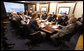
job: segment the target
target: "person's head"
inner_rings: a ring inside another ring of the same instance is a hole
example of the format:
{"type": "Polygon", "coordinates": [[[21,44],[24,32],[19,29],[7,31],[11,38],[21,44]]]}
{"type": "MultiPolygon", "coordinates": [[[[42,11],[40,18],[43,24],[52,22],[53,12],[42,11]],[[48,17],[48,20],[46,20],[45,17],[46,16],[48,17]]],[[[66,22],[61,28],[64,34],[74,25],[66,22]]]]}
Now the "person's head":
{"type": "Polygon", "coordinates": [[[28,10],[25,11],[28,12],[28,10]]]}
{"type": "Polygon", "coordinates": [[[23,11],[18,12],[21,14],[23,14],[23,11]]]}
{"type": "Polygon", "coordinates": [[[52,17],[52,14],[50,14],[48,15],[52,17]]]}
{"type": "Polygon", "coordinates": [[[21,16],[24,16],[24,13],[22,13],[21,16]]]}
{"type": "Polygon", "coordinates": [[[13,15],[14,11],[15,12],[17,11],[13,10],[9,12],[13,15]]]}
{"type": "Polygon", "coordinates": [[[18,16],[17,12],[15,11],[14,10],[12,15],[14,16],[18,16]]]}
{"type": "Polygon", "coordinates": [[[62,17],[59,15],[56,17],[59,19],[62,17]]]}
{"type": "Polygon", "coordinates": [[[48,12],[48,17],[50,15],[48,12]]]}
{"type": "Polygon", "coordinates": [[[71,17],[75,17],[74,13],[73,15],[72,13],[71,17]]]}
{"type": "Polygon", "coordinates": [[[72,17],[72,18],[69,19],[68,22],[70,24],[76,23],[77,19],[72,17]]]}
{"type": "Polygon", "coordinates": [[[61,14],[58,14],[57,17],[59,20],[61,18],[61,14]]]}
{"type": "Polygon", "coordinates": [[[13,11],[12,11],[9,13],[13,15],[13,11]]]}
{"type": "Polygon", "coordinates": [[[55,14],[53,11],[52,14],[55,14]]]}
{"type": "Polygon", "coordinates": [[[38,17],[36,13],[34,13],[33,15],[32,13],[32,18],[35,19],[38,17]]]}
{"type": "Polygon", "coordinates": [[[83,17],[83,13],[81,17],[82,19],[83,17]]]}
{"type": "Polygon", "coordinates": [[[58,16],[56,15],[52,16],[56,18],[58,16]]]}
{"type": "Polygon", "coordinates": [[[65,16],[66,16],[66,13],[62,14],[65,16]]]}
{"type": "Polygon", "coordinates": [[[32,13],[32,10],[30,10],[30,13],[32,13]]]}
{"type": "Polygon", "coordinates": [[[43,13],[46,14],[46,13],[47,12],[43,13]]]}

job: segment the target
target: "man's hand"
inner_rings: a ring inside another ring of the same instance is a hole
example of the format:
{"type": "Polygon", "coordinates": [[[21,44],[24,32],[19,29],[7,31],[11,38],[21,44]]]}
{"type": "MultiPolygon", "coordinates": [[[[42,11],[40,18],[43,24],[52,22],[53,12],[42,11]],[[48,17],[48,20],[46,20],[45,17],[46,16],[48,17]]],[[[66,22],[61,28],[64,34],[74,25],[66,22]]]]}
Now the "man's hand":
{"type": "Polygon", "coordinates": [[[59,31],[59,29],[54,29],[57,31],[59,31]]]}
{"type": "Polygon", "coordinates": [[[58,34],[53,34],[55,35],[50,36],[50,38],[58,38],[58,34]]]}

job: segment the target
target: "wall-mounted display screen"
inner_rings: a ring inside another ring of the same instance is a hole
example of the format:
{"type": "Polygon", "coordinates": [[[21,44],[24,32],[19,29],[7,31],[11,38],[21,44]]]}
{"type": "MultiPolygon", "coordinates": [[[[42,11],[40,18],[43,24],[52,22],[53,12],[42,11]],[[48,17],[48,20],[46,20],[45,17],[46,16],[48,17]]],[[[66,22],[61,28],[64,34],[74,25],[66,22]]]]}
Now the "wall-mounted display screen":
{"type": "Polygon", "coordinates": [[[46,7],[41,7],[41,11],[43,12],[48,10],[47,9],[46,7]]]}
{"type": "Polygon", "coordinates": [[[69,14],[70,10],[70,7],[60,7],[59,10],[59,14],[63,14],[64,13],[69,14]]]}
{"type": "Polygon", "coordinates": [[[15,10],[16,12],[20,12],[21,11],[25,12],[24,5],[24,4],[17,3],[5,2],[4,3],[4,7],[5,5],[6,12],[11,12],[9,11],[15,10]]]}

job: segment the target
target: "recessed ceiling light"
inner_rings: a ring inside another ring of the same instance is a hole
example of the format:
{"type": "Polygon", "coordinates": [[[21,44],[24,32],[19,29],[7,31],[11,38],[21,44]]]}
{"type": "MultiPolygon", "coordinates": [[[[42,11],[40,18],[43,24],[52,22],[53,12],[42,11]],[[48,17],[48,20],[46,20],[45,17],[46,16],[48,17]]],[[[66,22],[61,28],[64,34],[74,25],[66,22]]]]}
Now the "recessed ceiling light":
{"type": "Polygon", "coordinates": [[[26,1],[22,1],[20,2],[24,2],[26,1]]]}

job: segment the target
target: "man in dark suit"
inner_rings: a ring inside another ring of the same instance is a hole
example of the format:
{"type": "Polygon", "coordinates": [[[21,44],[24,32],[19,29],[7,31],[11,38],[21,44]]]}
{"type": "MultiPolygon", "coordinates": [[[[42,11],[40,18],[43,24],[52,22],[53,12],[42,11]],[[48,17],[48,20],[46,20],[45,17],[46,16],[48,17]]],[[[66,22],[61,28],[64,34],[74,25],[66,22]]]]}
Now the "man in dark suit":
{"type": "Polygon", "coordinates": [[[40,13],[38,13],[38,18],[40,18],[40,13]]]}
{"type": "Polygon", "coordinates": [[[68,34],[70,34],[77,30],[77,28],[76,30],[77,26],[76,19],[72,18],[70,18],[68,22],[70,24],[66,26],[59,30],[60,29],[57,29],[55,30],[59,32],[53,35],[50,36],[52,37],[50,37],[54,42],[56,38],[59,38],[64,36],[68,34]]]}
{"type": "Polygon", "coordinates": [[[77,21],[79,21],[83,23],[83,13],[82,16],[80,18],[79,17],[77,21]]]}
{"type": "Polygon", "coordinates": [[[53,18],[52,15],[53,14],[49,14],[48,18],[46,19],[50,22],[51,22],[53,18]]]}
{"type": "Polygon", "coordinates": [[[54,22],[56,22],[57,15],[53,15],[52,20],[54,22]]]}
{"type": "Polygon", "coordinates": [[[45,20],[45,14],[43,13],[41,18],[44,20],[45,20]]]}
{"type": "Polygon", "coordinates": [[[52,18],[55,14],[54,11],[53,13],[52,11],[52,18]]]}
{"type": "Polygon", "coordinates": [[[63,25],[66,26],[67,24],[68,19],[69,21],[68,15],[67,17],[65,12],[64,15],[62,17],[63,21],[63,25]]]}
{"type": "Polygon", "coordinates": [[[58,24],[62,25],[63,23],[63,18],[62,20],[61,16],[57,16],[56,22],[57,20],[58,24]]]}
{"type": "MultiPolygon", "coordinates": [[[[83,13],[81,17],[76,20],[80,22],[83,24],[83,13]]],[[[83,32],[83,25],[82,25],[79,30],[81,32],[83,32]]]]}

